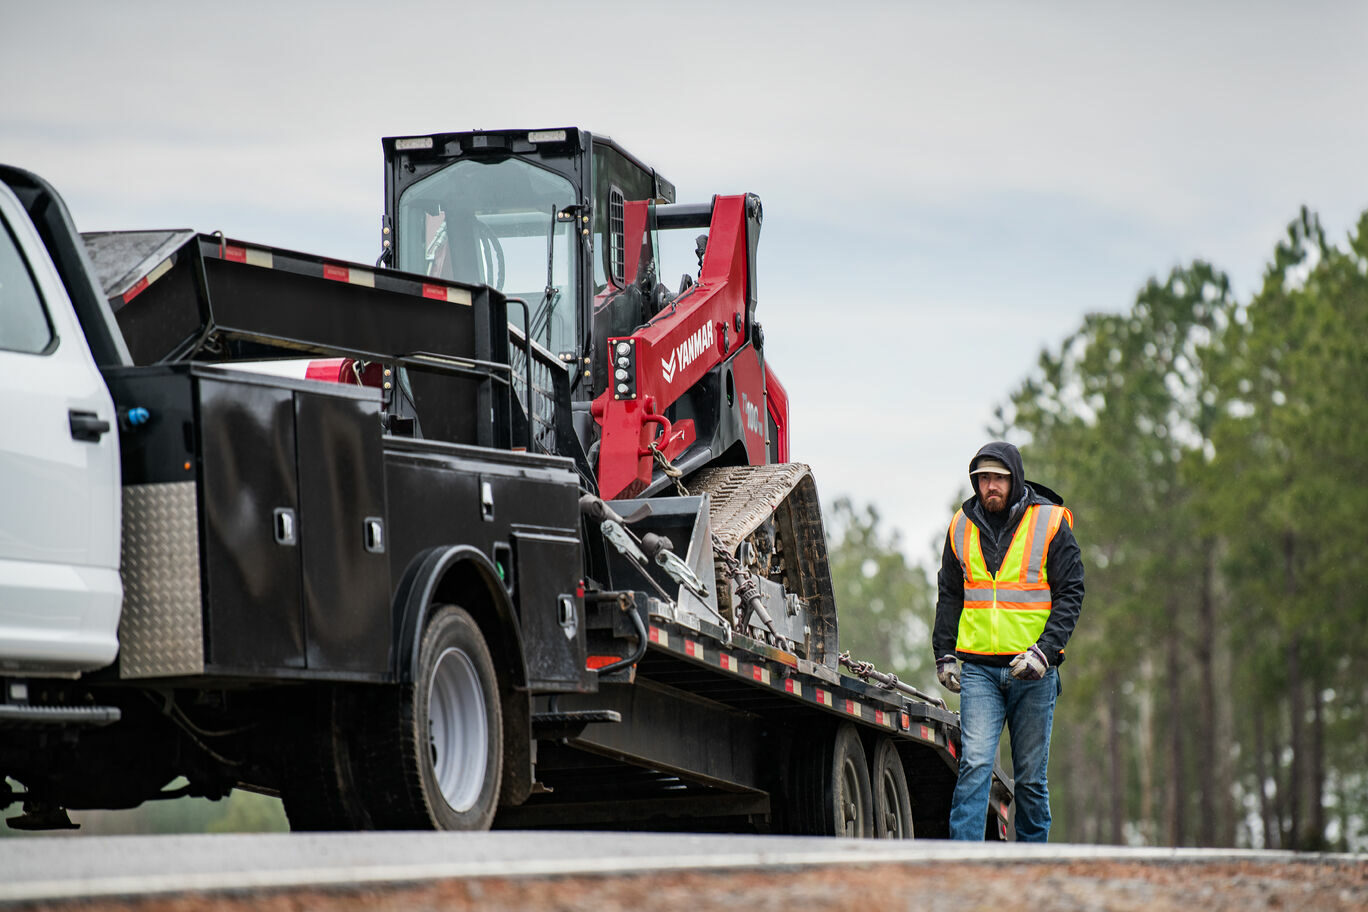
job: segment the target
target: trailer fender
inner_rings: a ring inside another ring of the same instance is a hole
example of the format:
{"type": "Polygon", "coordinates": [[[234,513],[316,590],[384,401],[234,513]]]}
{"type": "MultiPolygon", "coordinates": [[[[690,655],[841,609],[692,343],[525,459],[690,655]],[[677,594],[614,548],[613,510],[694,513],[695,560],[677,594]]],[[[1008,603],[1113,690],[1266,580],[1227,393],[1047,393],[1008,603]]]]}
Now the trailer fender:
{"type": "Polygon", "coordinates": [[[431,548],[417,555],[406,570],[397,592],[395,606],[397,622],[395,679],[410,684],[417,663],[424,622],[433,605],[455,604],[466,610],[479,624],[495,656],[500,673],[508,676],[508,686],[517,689],[525,689],[527,677],[520,632],[511,601],[491,560],[480,549],[467,545],[431,548]]]}

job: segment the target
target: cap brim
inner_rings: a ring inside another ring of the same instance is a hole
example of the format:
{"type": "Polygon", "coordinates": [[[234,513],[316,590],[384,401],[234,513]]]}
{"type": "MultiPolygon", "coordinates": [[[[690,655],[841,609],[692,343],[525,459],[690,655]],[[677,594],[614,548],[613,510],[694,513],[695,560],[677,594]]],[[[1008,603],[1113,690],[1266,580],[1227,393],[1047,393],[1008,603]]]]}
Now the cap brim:
{"type": "Polygon", "coordinates": [[[1012,474],[1009,470],[996,467],[986,467],[973,470],[970,475],[989,474],[1008,476],[1012,474]]]}

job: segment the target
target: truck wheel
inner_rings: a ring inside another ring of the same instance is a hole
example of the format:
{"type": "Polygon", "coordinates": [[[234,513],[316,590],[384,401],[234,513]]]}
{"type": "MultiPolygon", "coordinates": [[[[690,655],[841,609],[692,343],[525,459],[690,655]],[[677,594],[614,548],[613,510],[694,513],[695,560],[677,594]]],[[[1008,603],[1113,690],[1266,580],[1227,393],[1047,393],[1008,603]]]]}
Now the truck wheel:
{"type": "Polygon", "coordinates": [[[910,807],[911,799],[901,759],[892,740],[882,736],[876,743],[871,768],[873,796],[874,837],[879,838],[908,839],[915,837],[910,807]]]}
{"type": "Polygon", "coordinates": [[[835,729],[834,734],[797,747],[792,786],[790,791],[791,829],[799,834],[869,837],[873,835],[873,815],[869,769],[858,734],[852,725],[845,723],[835,729]]]}
{"type": "Polygon", "coordinates": [[[369,736],[364,761],[368,808],[377,828],[392,829],[481,830],[489,829],[497,806],[502,774],[502,718],[498,686],[491,654],[477,624],[466,611],[453,605],[436,607],[425,628],[412,683],[397,688],[397,699],[378,699],[370,706],[377,718],[397,721],[397,731],[385,723],[365,725],[369,736]],[[394,731],[394,737],[384,737],[385,730],[394,731]]]}

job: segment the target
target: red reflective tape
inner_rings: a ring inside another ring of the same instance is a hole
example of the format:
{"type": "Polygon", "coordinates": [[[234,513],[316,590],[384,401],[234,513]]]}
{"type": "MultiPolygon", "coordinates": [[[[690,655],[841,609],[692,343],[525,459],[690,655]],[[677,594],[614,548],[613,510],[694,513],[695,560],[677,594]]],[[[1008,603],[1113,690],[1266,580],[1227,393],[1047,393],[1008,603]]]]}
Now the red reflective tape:
{"type": "Polygon", "coordinates": [[[876,724],[881,725],[885,725],[885,720],[884,713],[880,710],[875,710],[875,718],[876,724]]]}
{"type": "Polygon", "coordinates": [[[796,696],[802,697],[802,686],[800,682],[790,677],[784,679],[784,685],[786,692],[790,693],[796,696]]]}
{"type": "Polygon", "coordinates": [[[853,700],[847,699],[845,702],[845,709],[848,714],[859,715],[860,711],[858,706],[853,700]]]}
{"type": "Polygon", "coordinates": [[[737,660],[731,655],[724,653],[719,653],[719,664],[723,669],[731,671],[736,671],[738,667],[737,660]]]}
{"type": "Polygon", "coordinates": [[[447,287],[428,284],[424,283],[422,287],[422,293],[424,297],[440,300],[447,301],[447,287]]]}
{"type": "Polygon", "coordinates": [[[699,643],[689,640],[685,640],[685,651],[690,657],[701,658],[703,653],[702,647],[699,643]]]}
{"type": "Polygon", "coordinates": [[[999,803],[999,810],[1000,814],[1004,819],[1007,817],[1008,813],[1007,805],[1004,803],[999,803]]]}
{"type": "Polygon", "coordinates": [[[651,625],[649,632],[649,638],[650,642],[659,643],[662,641],[662,637],[664,633],[660,628],[651,625]]]}
{"type": "Polygon", "coordinates": [[[586,668],[592,670],[604,667],[619,661],[623,658],[619,656],[602,655],[589,655],[586,660],[586,668]]]}
{"type": "Polygon", "coordinates": [[[147,278],[141,279],[121,297],[125,305],[148,287],[149,283],[147,278]]]}
{"type": "Polygon", "coordinates": [[[947,748],[952,757],[957,757],[957,749],[953,741],[947,741],[947,748]]]}
{"type": "Polygon", "coordinates": [[[223,256],[225,260],[242,263],[246,263],[246,252],[245,248],[228,245],[224,247],[223,256]]]}
{"type": "Polygon", "coordinates": [[[925,740],[933,740],[932,736],[927,726],[923,725],[919,727],[920,729],[921,738],[925,740]]]}
{"type": "Polygon", "coordinates": [[[323,268],[324,278],[330,280],[346,282],[350,280],[350,275],[349,270],[345,267],[325,263],[323,268]]]}
{"type": "Polygon", "coordinates": [[[753,679],[759,681],[764,679],[763,668],[760,666],[752,666],[752,675],[753,679]]]}
{"type": "Polygon", "coordinates": [[[910,730],[910,716],[906,713],[901,713],[900,723],[903,730],[910,730]]]}

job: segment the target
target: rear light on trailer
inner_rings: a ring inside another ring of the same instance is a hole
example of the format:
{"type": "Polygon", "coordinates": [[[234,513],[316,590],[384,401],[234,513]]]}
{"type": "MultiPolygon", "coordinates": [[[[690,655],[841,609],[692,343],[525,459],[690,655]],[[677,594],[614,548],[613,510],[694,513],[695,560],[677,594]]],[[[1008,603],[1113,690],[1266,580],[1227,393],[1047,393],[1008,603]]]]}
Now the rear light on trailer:
{"type": "Polygon", "coordinates": [[[346,358],[318,359],[309,362],[305,375],[305,379],[350,385],[358,385],[379,388],[389,388],[389,370],[380,362],[362,362],[346,358]]]}
{"type": "Polygon", "coordinates": [[[350,363],[350,359],[339,358],[337,359],[322,359],[310,361],[306,369],[305,378],[311,380],[336,383],[349,381],[343,379],[342,367],[350,363]]]}

